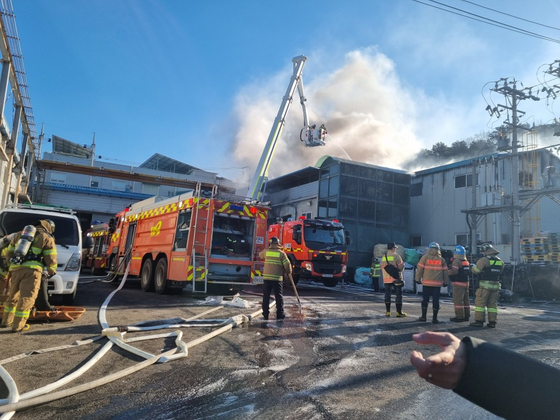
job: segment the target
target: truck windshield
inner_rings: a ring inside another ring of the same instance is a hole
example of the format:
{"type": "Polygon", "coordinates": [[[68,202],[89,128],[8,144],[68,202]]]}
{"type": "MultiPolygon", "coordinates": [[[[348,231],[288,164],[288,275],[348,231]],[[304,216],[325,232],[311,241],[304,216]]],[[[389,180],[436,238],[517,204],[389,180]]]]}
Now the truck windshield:
{"type": "Polygon", "coordinates": [[[345,236],[343,228],[336,228],[324,226],[304,226],[304,238],[306,242],[312,242],[325,244],[330,245],[345,245],[345,236]]]}
{"type": "Polygon", "coordinates": [[[0,216],[0,234],[5,235],[22,231],[26,225],[36,225],[39,220],[50,219],[55,223],[55,230],[54,235],[56,244],[64,246],[79,246],[79,235],[77,223],[74,219],[70,218],[58,217],[55,215],[46,216],[20,212],[11,212],[5,211],[0,216]]]}

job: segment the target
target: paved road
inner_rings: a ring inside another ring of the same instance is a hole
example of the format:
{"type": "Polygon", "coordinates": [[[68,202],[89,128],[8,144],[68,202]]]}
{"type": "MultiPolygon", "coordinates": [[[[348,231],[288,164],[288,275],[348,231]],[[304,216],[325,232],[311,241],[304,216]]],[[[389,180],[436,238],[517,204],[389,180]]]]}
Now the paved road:
{"type": "MultiPolygon", "coordinates": [[[[410,316],[404,319],[386,318],[382,295],[356,286],[347,286],[330,289],[314,284],[302,284],[298,287],[304,310],[300,313],[295,299],[288,288],[286,300],[288,318],[281,322],[263,320],[259,317],[189,349],[187,358],[152,365],[123,378],[81,393],[19,411],[15,415],[15,419],[207,419],[426,419],[492,419],[496,418],[450,392],[432,386],[419,378],[409,363],[410,351],[418,347],[411,341],[411,334],[425,330],[450,331],[461,337],[471,334],[508,347],[560,367],[560,306],[552,304],[509,305],[500,307],[498,329],[476,329],[446,321],[453,315],[450,300],[444,298],[440,317],[444,322],[436,325],[416,321],[420,311],[420,296],[404,295],[404,309],[410,316]]],[[[142,292],[138,281],[130,281],[108,301],[106,320],[112,326],[172,318],[190,318],[204,313],[203,318],[227,319],[238,314],[249,314],[259,310],[259,290],[249,288],[241,296],[250,308],[216,307],[188,295],[166,296],[142,292]]],[[[119,284],[99,282],[83,277],[75,304],[86,307],[88,313],[73,323],[34,325],[28,333],[21,335],[6,333],[0,335],[3,360],[29,351],[69,345],[77,341],[95,337],[99,335],[98,309],[119,284]]],[[[107,338],[103,338],[87,344],[30,356],[3,364],[22,394],[51,383],[82,366],[107,343],[107,338]]],[[[94,366],[73,382],[59,389],[68,390],[137,365],[145,359],[114,346],[94,366]]],[[[154,355],[175,348],[174,337],[131,343],[136,347],[154,355]]],[[[196,326],[182,329],[184,342],[191,342],[217,328],[196,326]]],[[[124,337],[135,337],[163,333],[152,331],[139,333],[128,332],[124,337]]],[[[7,388],[0,384],[0,398],[7,398],[7,388]]]]}

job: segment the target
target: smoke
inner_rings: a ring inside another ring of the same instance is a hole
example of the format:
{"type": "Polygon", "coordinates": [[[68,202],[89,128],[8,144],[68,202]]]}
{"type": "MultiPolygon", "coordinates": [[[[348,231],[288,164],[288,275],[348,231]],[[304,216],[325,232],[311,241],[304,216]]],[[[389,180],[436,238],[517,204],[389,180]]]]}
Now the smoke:
{"type": "MultiPolygon", "coordinates": [[[[307,149],[299,139],[303,123],[303,116],[297,91],[286,119],[286,125],[269,169],[269,177],[273,178],[315,164],[320,157],[326,155],[398,169],[418,152],[421,146],[415,135],[416,105],[410,92],[401,84],[393,62],[374,48],[370,48],[348,53],[341,67],[327,74],[314,77],[303,71],[310,124],[325,124],[328,131],[327,146],[307,149]]],[[[241,166],[249,166],[253,173],[263,151],[291,75],[291,69],[269,79],[244,87],[236,96],[234,114],[237,125],[232,156],[241,166]]]]}

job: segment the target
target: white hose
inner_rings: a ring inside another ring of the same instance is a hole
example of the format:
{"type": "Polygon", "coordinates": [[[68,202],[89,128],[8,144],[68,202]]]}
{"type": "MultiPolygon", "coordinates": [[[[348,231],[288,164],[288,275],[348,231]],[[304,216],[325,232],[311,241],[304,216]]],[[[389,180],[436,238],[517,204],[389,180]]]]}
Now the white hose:
{"type": "MultiPolygon", "coordinates": [[[[129,272],[130,263],[118,288],[109,295],[100,308],[98,315],[99,322],[103,330],[101,336],[76,342],[72,345],[29,352],[5,360],[0,363],[16,360],[34,354],[39,354],[85,344],[89,344],[105,336],[110,340],[96,355],[78,370],[47,386],[19,395],[15,383],[9,374],[0,365],[0,376],[8,386],[9,398],[5,400],[0,400],[0,413],[6,413],[1,416],[2,420],[11,418],[16,411],[22,409],[49,402],[85,391],[108,383],[133,373],[155,363],[163,363],[188,356],[188,349],[206,341],[262,314],[262,309],[248,315],[238,315],[225,320],[216,319],[195,321],[195,319],[221,308],[222,305],[188,319],[179,319],[182,323],[171,325],[160,320],[161,325],[149,326],[141,326],[154,321],[139,323],[134,326],[110,328],[106,318],[106,309],[111,298],[124,286],[129,272]],[[146,359],[136,365],[99,379],[79,386],[47,395],[43,395],[62,386],[84,373],[104,355],[111,348],[114,344],[146,359]],[[183,333],[179,330],[171,333],[124,339],[125,331],[147,331],[168,328],[178,328],[190,326],[221,326],[222,327],[186,344],[182,340],[183,333]],[[177,347],[156,356],[129,345],[128,343],[132,342],[172,336],[176,336],[175,342],[177,347]]],[[[277,302],[272,302],[270,308],[274,307],[277,302]]]]}
{"type": "MultiPolygon", "coordinates": [[[[19,397],[19,393],[15,382],[9,373],[0,365],[0,376],[6,385],[8,389],[8,394],[9,396],[7,400],[3,400],[9,403],[13,403],[18,401],[19,397]]],[[[15,413],[15,410],[11,411],[7,411],[4,415],[0,416],[0,419],[5,420],[12,418],[15,413]]]]}

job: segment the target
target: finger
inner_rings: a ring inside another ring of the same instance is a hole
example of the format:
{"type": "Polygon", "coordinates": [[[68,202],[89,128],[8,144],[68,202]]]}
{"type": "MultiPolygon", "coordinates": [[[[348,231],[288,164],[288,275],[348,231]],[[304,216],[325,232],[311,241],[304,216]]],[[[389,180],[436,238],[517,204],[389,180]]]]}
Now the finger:
{"type": "Polygon", "coordinates": [[[453,340],[453,335],[447,332],[424,332],[426,333],[414,334],[412,340],[419,344],[434,344],[442,346],[448,346],[453,340]]]}
{"type": "Polygon", "coordinates": [[[415,368],[420,376],[422,377],[427,375],[427,371],[429,363],[428,364],[421,353],[417,351],[413,351],[411,352],[410,361],[411,363],[415,368]]]}

